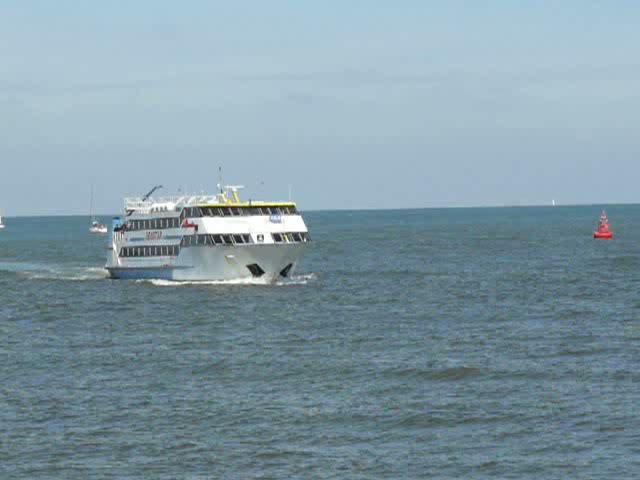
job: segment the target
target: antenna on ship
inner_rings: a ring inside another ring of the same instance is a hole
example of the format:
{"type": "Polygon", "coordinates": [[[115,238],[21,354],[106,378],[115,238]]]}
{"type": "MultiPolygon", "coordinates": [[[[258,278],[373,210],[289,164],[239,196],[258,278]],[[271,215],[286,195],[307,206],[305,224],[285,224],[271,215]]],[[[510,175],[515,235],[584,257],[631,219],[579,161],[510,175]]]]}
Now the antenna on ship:
{"type": "Polygon", "coordinates": [[[219,180],[218,187],[221,195],[222,194],[224,193],[223,181],[222,172],[222,168],[223,167],[219,166],[219,180]]]}
{"type": "Polygon", "coordinates": [[[156,190],[163,188],[163,186],[161,185],[156,185],[145,195],[143,196],[142,201],[146,201],[156,190]]]}

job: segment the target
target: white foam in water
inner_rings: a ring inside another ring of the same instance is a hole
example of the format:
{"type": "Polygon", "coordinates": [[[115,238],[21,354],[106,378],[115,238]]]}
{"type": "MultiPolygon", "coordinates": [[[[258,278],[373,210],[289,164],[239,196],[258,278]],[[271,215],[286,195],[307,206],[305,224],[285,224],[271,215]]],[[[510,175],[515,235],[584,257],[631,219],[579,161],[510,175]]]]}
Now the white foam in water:
{"type": "MultiPolygon", "coordinates": [[[[101,280],[108,278],[108,271],[101,267],[66,267],[59,265],[51,265],[20,262],[0,262],[0,270],[10,271],[32,280],[92,281],[101,280]]],[[[318,277],[314,273],[299,275],[272,283],[260,278],[251,278],[227,280],[180,281],[157,279],[145,279],[135,280],[136,283],[149,283],[155,286],[170,287],[196,285],[230,285],[285,286],[304,285],[318,277]]]]}
{"type": "Polygon", "coordinates": [[[257,278],[251,278],[228,280],[212,280],[190,281],[167,280],[161,279],[143,279],[135,280],[136,283],[149,283],[155,286],[168,287],[212,285],[251,285],[266,286],[270,285],[275,286],[304,285],[309,281],[317,278],[315,274],[307,274],[305,275],[295,276],[291,278],[273,283],[257,278]]]}
{"type": "Polygon", "coordinates": [[[59,265],[36,264],[32,263],[20,262],[13,263],[9,262],[2,262],[0,265],[0,270],[10,271],[27,278],[31,280],[55,280],[78,281],[93,281],[107,278],[107,272],[104,268],[96,267],[67,267],[59,265]]]}

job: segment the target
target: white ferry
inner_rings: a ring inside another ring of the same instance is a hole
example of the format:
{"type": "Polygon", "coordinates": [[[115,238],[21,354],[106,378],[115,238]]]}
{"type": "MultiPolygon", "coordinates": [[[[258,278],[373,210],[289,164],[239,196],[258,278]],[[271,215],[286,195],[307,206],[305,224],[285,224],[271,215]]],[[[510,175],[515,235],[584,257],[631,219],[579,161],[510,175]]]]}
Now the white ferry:
{"type": "Polygon", "coordinates": [[[162,186],[157,186],[143,197],[124,199],[124,216],[113,221],[106,268],[112,278],[186,280],[229,280],[257,278],[270,282],[292,275],[311,240],[303,219],[294,202],[263,202],[255,201],[241,202],[237,192],[242,186],[225,186],[215,195],[188,195],[153,199],[151,195],[162,186]]]}

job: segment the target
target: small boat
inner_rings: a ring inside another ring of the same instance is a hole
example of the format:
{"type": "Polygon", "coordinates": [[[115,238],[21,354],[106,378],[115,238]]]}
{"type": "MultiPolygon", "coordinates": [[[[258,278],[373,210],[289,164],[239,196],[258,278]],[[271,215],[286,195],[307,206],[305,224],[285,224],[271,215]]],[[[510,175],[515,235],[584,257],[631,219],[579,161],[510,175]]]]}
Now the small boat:
{"type": "Polygon", "coordinates": [[[603,211],[599,220],[597,230],[593,233],[594,239],[612,239],[614,235],[610,228],[608,218],[605,211],[603,211]]]}
{"type": "Polygon", "coordinates": [[[96,219],[93,213],[93,184],[91,187],[90,208],[90,212],[91,224],[89,228],[89,232],[93,234],[102,234],[107,233],[107,228],[104,224],[100,224],[96,219]]]}
{"type": "Polygon", "coordinates": [[[0,214],[0,229],[4,229],[5,227],[5,226],[2,221],[2,217],[0,214]]]}
{"type": "Polygon", "coordinates": [[[91,225],[89,229],[90,234],[91,233],[100,234],[107,233],[107,227],[104,225],[94,220],[91,225]]]}

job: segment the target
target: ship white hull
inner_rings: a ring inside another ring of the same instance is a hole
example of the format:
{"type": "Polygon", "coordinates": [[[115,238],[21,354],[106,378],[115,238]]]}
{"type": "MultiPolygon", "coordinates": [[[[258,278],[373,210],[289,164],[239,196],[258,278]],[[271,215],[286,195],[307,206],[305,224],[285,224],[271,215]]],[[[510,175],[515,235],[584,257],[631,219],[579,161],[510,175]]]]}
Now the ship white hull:
{"type": "Polygon", "coordinates": [[[133,279],[161,279],[181,281],[223,281],[249,279],[254,278],[262,282],[271,283],[292,275],[297,265],[303,256],[308,244],[304,243],[280,244],[244,245],[182,248],[178,257],[140,258],[117,258],[113,252],[106,268],[112,278],[133,279]],[[257,264],[264,273],[256,276],[247,266],[257,264]]]}

